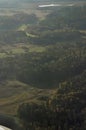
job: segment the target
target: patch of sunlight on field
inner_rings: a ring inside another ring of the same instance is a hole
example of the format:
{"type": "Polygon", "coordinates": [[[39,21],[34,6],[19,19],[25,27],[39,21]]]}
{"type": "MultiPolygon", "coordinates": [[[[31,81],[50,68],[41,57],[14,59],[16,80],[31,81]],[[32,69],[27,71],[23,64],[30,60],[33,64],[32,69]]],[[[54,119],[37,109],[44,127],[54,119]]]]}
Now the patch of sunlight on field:
{"type": "Polygon", "coordinates": [[[40,53],[45,51],[47,49],[44,47],[34,46],[30,48],[29,47],[29,52],[40,52],[40,53]]]}
{"type": "Polygon", "coordinates": [[[30,37],[37,37],[37,36],[26,32],[26,35],[30,37]]]}
{"type": "MultiPolygon", "coordinates": [[[[17,46],[20,48],[18,49],[23,49],[23,52],[28,52],[26,51],[31,52],[41,52],[39,53],[46,51],[47,47],[43,46],[35,45],[28,44],[26,45],[17,46]]],[[[22,51],[21,50],[21,52],[22,52],[22,51]]]]}
{"type": "Polygon", "coordinates": [[[7,58],[6,53],[0,53],[0,58],[5,58],[6,56],[7,58]]]}
{"type": "Polygon", "coordinates": [[[17,29],[20,31],[25,31],[27,29],[27,25],[24,24],[22,25],[17,29]]]}
{"type": "Polygon", "coordinates": [[[12,50],[12,54],[18,54],[25,53],[24,49],[20,48],[15,48],[13,49],[12,50]]]}

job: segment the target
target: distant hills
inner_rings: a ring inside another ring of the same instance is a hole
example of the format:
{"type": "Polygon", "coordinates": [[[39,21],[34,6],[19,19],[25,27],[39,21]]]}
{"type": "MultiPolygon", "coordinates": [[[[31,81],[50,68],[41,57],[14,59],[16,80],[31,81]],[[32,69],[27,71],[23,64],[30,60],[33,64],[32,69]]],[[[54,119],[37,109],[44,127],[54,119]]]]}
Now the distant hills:
{"type": "MultiPolygon", "coordinates": [[[[69,1],[67,2],[77,1],[81,1],[81,0],[21,0],[19,1],[28,2],[33,2],[31,1],[35,2],[37,1],[46,2],[50,2],[48,1],[53,2],[55,2],[53,1],[58,2],[62,2],[69,1]]],[[[83,1],[86,1],[86,0],[82,0],[83,1]]]]}
{"type": "Polygon", "coordinates": [[[86,1],[86,0],[0,0],[0,3],[8,2],[8,3],[21,2],[34,2],[38,1],[45,2],[55,2],[53,1],[58,2],[62,2],[69,1],[67,2],[78,1],[86,1]]]}
{"type": "Polygon", "coordinates": [[[79,0],[0,0],[0,8],[4,8],[7,7],[5,8],[14,7],[20,7],[22,3],[27,3],[31,2],[32,3],[41,2],[46,3],[47,2],[51,3],[56,2],[78,2],[82,1],[80,2],[86,1],[86,0],[81,0],[83,1],[79,0]]]}

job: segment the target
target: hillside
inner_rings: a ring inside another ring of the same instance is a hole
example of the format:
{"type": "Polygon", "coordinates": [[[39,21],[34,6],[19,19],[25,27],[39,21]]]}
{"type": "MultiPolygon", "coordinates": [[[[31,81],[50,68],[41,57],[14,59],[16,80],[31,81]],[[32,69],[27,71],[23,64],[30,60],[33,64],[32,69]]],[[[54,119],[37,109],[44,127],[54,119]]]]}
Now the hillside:
{"type": "Polygon", "coordinates": [[[21,9],[16,11],[12,8],[11,12],[9,9],[4,10],[0,15],[0,113],[5,114],[12,115],[16,120],[19,124],[19,120],[23,122],[23,129],[29,129],[29,128],[37,130],[37,129],[62,130],[86,130],[86,104],[85,100],[86,94],[86,50],[86,6],[83,7],[75,5],[71,7],[64,7],[44,9],[39,9],[31,3],[31,8],[27,10],[27,8],[21,9]],[[30,116],[34,118],[27,118],[27,114],[34,113],[30,116]],[[35,13],[32,13],[32,7],[35,13]],[[8,10],[7,14],[4,13],[8,10]],[[45,113],[45,116],[42,114],[45,113]],[[56,122],[59,120],[57,124],[56,122]]]}

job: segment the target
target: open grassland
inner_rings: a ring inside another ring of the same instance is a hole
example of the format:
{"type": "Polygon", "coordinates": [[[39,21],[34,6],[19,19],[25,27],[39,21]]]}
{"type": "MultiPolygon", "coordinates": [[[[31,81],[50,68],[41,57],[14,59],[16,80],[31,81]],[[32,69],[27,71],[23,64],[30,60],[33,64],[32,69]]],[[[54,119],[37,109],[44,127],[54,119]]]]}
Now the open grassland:
{"type": "Polygon", "coordinates": [[[44,96],[48,98],[49,96],[50,98],[50,94],[51,96],[54,90],[52,90],[46,89],[46,90],[35,88],[26,84],[22,83],[18,81],[14,80],[15,81],[6,81],[6,82],[1,84],[0,87],[0,113],[5,113],[14,115],[15,114],[16,114],[18,106],[23,103],[26,102],[36,102],[41,103],[41,100],[40,100],[43,95],[44,98],[44,96]]]}
{"type": "Polygon", "coordinates": [[[7,45],[1,47],[0,50],[0,58],[3,58],[16,55],[17,54],[23,54],[29,52],[35,52],[39,53],[40,51],[40,53],[46,51],[47,46],[43,46],[37,45],[39,46],[35,45],[27,44],[26,44],[21,43],[17,45],[16,43],[14,46],[8,46],[10,45],[5,46],[7,45]]]}

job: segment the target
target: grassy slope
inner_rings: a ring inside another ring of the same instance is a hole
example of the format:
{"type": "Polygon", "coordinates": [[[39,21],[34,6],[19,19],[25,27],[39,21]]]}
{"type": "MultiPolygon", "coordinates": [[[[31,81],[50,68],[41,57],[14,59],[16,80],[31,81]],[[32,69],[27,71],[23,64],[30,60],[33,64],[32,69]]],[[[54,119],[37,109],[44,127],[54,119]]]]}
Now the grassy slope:
{"type": "Polygon", "coordinates": [[[47,89],[46,91],[42,89],[34,88],[33,87],[28,85],[15,80],[13,81],[7,81],[4,83],[0,84],[0,113],[3,113],[14,114],[12,115],[16,114],[16,111],[18,107],[18,105],[24,102],[38,102],[40,97],[45,96],[49,97],[53,92],[53,90],[49,90],[47,89]]]}

